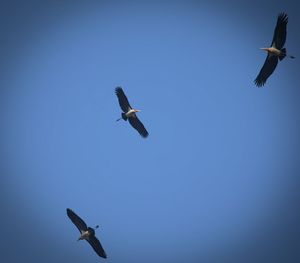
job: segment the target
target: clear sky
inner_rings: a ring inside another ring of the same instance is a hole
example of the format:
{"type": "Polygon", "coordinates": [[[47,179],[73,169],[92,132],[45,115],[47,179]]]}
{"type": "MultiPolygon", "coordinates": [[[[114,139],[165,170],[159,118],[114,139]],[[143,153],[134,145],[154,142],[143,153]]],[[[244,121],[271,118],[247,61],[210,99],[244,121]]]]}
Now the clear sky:
{"type": "Polygon", "coordinates": [[[238,4],[234,1],[122,2],[107,1],[34,3],[29,1],[25,3],[3,1],[1,31],[5,37],[2,44],[1,111],[2,132],[1,137],[1,189],[2,224],[1,253],[7,262],[89,262],[104,261],[108,263],[225,262],[299,262],[300,237],[299,192],[300,153],[299,148],[299,67],[299,3],[291,1],[247,1],[238,4]],[[258,48],[270,45],[278,13],[284,11],[288,13],[289,19],[286,47],[296,60],[284,59],[263,88],[256,88],[253,82],[265,59],[265,54],[258,48]],[[79,232],[67,217],[65,210],[70,207],[91,226],[100,225],[96,232],[108,256],[107,260],[98,258],[86,242],[76,242],[79,232]],[[122,86],[132,106],[142,110],[138,115],[151,135],[143,140],[128,123],[115,121],[121,113],[114,91],[116,86],[122,86]]]}

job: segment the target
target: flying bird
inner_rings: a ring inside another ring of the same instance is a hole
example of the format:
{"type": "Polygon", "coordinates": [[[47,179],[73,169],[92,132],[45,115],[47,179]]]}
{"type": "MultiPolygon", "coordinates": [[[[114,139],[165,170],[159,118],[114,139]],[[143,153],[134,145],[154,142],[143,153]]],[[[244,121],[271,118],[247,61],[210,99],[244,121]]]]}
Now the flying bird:
{"type": "Polygon", "coordinates": [[[287,55],[286,50],[286,48],[284,48],[285,40],[286,42],[287,29],[286,29],[288,21],[288,16],[284,13],[280,13],[277,19],[277,23],[274,32],[273,39],[271,45],[271,47],[265,48],[260,48],[263,50],[267,52],[268,54],[263,66],[260,71],[254,82],[259,87],[260,87],[264,86],[268,78],[274,71],[278,63],[278,58],[280,61],[282,60],[287,56],[291,58],[295,58],[293,57],[295,56],[287,55]]]}
{"type": "Polygon", "coordinates": [[[76,227],[77,227],[80,232],[80,236],[77,241],[81,240],[85,240],[84,239],[91,245],[94,250],[100,257],[107,258],[106,254],[100,242],[95,236],[95,231],[99,226],[97,225],[94,230],[92,227],[87,227],[86,223],[74,212],[71,209],[67,208],[67,214],[68,216],[76,227]]]}
{"type": "Polygon", "coordinates": [[[132,127],[137,130],[140,135],[144,138],[148,137],[148,133],[141,121],[140,121],[136,115],[137,112],[140,112],[140,110],[135,109],[131,107],[125,94],[122,88],[118,86],[115,90],[115,92],[118,98],[119,104],[123,112],[122,111],[121,116],[122,117],[117,120],[118,121],[122,119],[126,121],[128,120],[132,127]]]}

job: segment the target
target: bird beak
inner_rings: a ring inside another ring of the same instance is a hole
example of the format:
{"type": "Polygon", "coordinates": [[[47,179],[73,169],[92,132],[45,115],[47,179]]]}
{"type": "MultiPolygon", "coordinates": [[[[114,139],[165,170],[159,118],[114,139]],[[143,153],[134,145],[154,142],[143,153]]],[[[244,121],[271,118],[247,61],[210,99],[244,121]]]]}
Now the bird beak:
{"type": "Polygon", "coordinates": [[[261,50],[268,51],[268,48],[260,48],[261,50]]]}
{"type": "Polygon", "coordinates": [[[140,112],[142,110],[136,110],[136,112],[140,112]]]}

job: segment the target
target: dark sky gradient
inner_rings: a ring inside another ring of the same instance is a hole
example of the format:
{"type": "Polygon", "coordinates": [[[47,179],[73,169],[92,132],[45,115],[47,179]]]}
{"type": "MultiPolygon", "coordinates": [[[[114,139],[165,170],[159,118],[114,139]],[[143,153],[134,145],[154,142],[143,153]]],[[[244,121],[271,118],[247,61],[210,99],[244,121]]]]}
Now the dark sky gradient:
{"type": "Polygon", "coordinates": [[[300,54],[299,16],[300,4],[296,1],[230,1],[223,1],[76,1],[1,1],[0,82],[1,158],[0,197],[1,219],[1,262],[94,262],[98,261],[130,263],[166,262],[215,262],[222,263],[273,262],[300,263],[300,145],[298,137],[300,133],[299,84],[300,54]],[[282,61],[263,89],[256,88],[253,82],[266,56],[258,48],[270,45],[278,13],[283,11],[290,15],[286,48],[297,59],[282,61]],[[108,256],[108,260],[100,259],[85,242],[76,242],[79,233],[66,216],[66,207],[71,208],[85,219],[90,226],[101,225],[97,232],[108,256]],[[151,134],[145,141],[125,122],[114,123],[121,113],[113,89],[119,85],[123,86],[133,106],[143,111],[138,115],[151,134]]]}

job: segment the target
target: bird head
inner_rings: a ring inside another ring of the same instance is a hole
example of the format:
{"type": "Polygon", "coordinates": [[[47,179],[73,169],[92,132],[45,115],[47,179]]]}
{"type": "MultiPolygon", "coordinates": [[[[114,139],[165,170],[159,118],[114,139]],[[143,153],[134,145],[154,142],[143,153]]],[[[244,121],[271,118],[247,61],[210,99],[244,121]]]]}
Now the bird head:
{"type": "Polygon", "coordinates": [[[260,49],[265,51],[268,52],[269,50],[269,48],[260,48],[260,49]]]}

